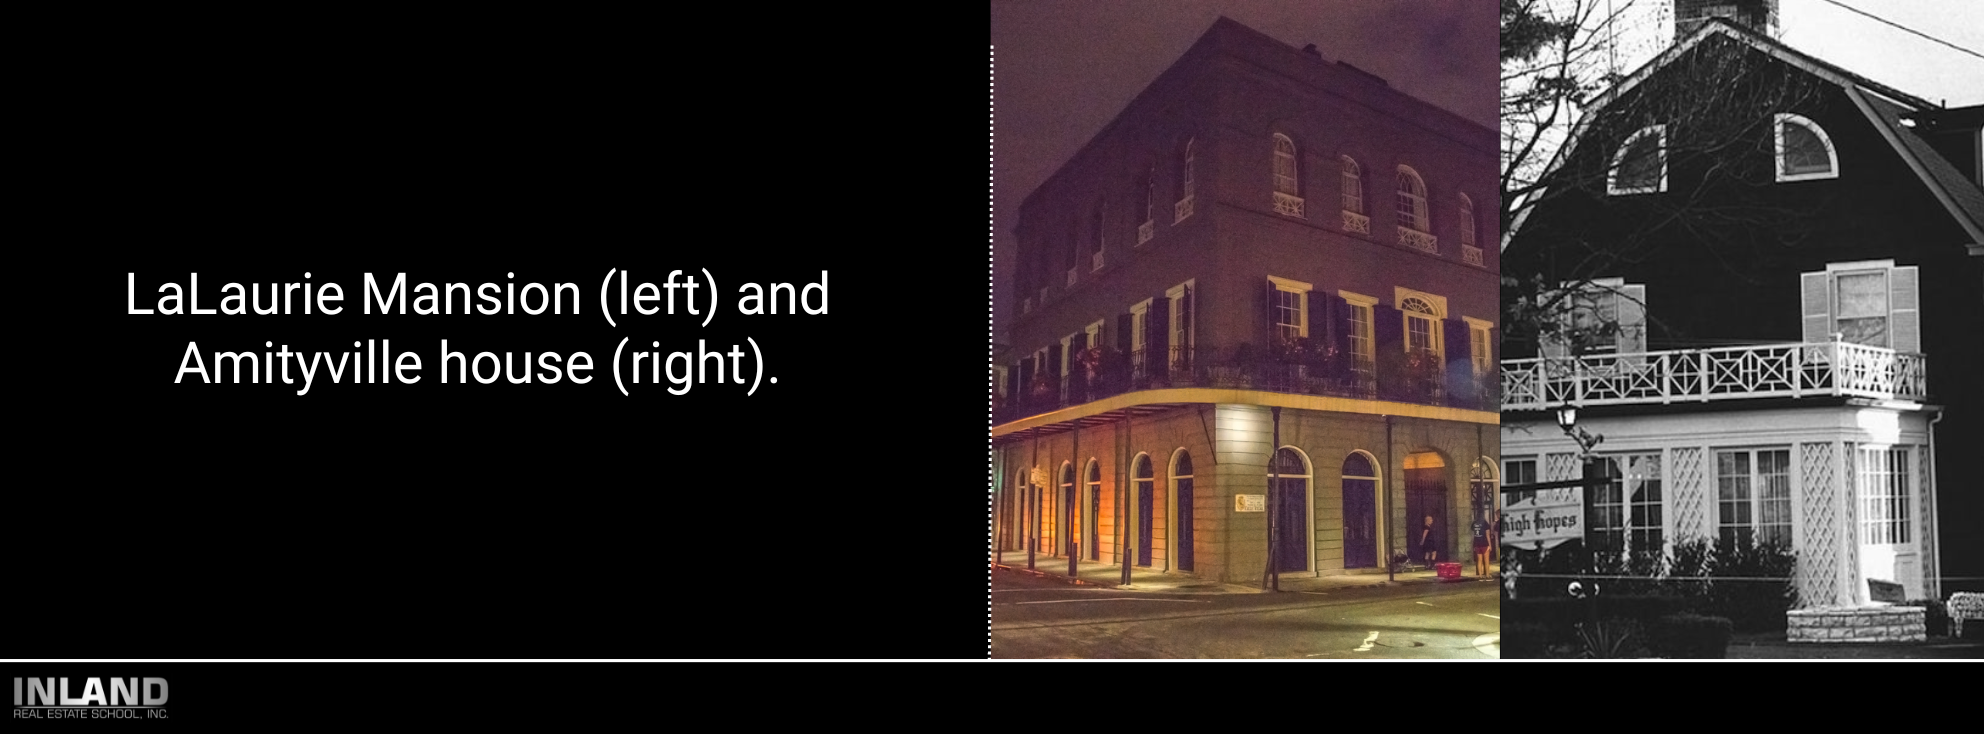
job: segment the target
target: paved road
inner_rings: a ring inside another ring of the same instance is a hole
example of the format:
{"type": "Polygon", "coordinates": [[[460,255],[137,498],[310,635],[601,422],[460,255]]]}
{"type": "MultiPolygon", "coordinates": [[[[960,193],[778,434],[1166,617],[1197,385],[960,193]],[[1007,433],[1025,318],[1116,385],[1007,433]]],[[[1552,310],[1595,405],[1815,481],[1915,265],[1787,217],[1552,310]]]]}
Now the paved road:
{"type": "Polygon", "coordinates": [[[1073,586],[1018,574],[993,573],[991,657],[1006,659],[1080,658],[1339,659],[1493,659],[1499,657],[1499,592],[1493,583],[1471,582],[1348,589],[1326,593],[1234,594],[1153,593],[1073,586]]]}

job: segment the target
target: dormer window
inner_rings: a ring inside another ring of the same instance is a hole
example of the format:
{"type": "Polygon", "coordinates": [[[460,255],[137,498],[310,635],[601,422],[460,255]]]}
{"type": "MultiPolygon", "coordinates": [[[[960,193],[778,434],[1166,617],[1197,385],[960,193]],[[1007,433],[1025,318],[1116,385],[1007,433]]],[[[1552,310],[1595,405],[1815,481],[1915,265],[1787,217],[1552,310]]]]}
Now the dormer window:
{"type": "Polygon", "coordinates": [[[1654,125],[1640,130],[1628,138],[1615,154],[1607,180],[1609,194],[1622,195],[1664,192],[1666,188],[1665,150],[1666,146],[1664,126],[1654,125]]]}
{"type": "Polygon", "coordinates": [[[1838,178],[1837,152],[1822,128],[1809,119],[1793,114],[1777,114],[1775,121],[1776,181],[1781,182],[1838,178]]]}

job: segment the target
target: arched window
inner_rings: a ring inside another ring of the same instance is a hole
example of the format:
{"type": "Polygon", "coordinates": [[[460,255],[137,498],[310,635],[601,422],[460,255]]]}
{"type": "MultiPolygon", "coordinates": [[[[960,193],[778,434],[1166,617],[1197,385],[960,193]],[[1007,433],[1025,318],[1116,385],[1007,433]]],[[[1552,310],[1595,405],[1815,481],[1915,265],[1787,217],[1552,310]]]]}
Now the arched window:
{"type": "Polygon", "coordinates": [[[1665,148],[1664,126],[1656,125],[1641,129],[1625,140],[1613,158],[1608,177],[1608,193],[1618,195],[1664,192],[1666,187],[1665,148]]]}
{"type": "Polygon", "coordinates": [[[1134,462],[1132,474],[1136,505],[1136,513],[1134,525],[1136,529],[1136,545],[1133,550],[1136,566],[1151,567],[1153,555],[1162,549],[1155,549],[1155,487],[1153,469],[1149,455],[1139,454],[1134,462]]]}
{"type": "Polygon", "coordinates": [[[1414,170],[1407,166],[1402,165],[1398,167],[1397,188],[1397,204],[1398,226],[1420,232],[1430,232],[1428,221],[1426,199],[1426,190],[1422,179],[1414,170]]]}
{"type": "Polygon", "coordinates": [[[1408,297],[1401,301],[1399,307],[1404,314],[1406,322],[1406,346],[1409,352],[1421,352],[1436,357],[1440,318],[1437,310],[1425,300],[1415,297],[1408,297]]]}
{"type": "Polygon", "coordinates": [[[1089,226],[1090,258],[1091,272],[1102,269],[1104,261],[1106,206],[1106,202],[1098,201],[1091,214],[1089,226]]]}
{"type": "Polygon", "coordinates": [[[1465,247],[1476,247],[1476,227],[1472,199],[1461,193],[1459,209],[1461,244],[1465,247]]]}
{"type": "Polygon", "coordinates": [[[1195,139],[1188,139],[1184,147],[1180,165],[1179,179],[1180,183],[1180,199],[1174,207],[1174,223],[1182,221],[1193,213],[1193,202],[1195,191],[1195,139]]]}
{"type": "Polygon", "coordinates": [[[1273,165],[1273,183],[1275,192],[1295,196],[1299,196],[1296,149],[1291,139],[1284,135],[1278,133],[1273,136],[1274,142],[1273,165]]]}
{"type": "Polygon", "coordinates": [[[1378,563],[1377,542],[1377,474],[1370,458],[1361,452],[1353,452],[1344,461],[1341,471],[1344,569],[1377,567],[1378,563]]]}
{"type": "Polygon", "coordinates": [[[1310,477],[1307,459],[1298,450],[1291,447],[1281,447],[1272,457],[1270,466],[1272,506],[1268,508],[1274,524],[1273,558],[1276,571],[1284,573],[1308,571],[1313,539],[1309,529],[1308,484],[1310,477]]]}
{"type": "Polygon", "coordinates": [[[1364,214],[1364,209],[1361,169],[1354,159],[1342,155],[1341,160],[1342,196],[1342,210],[1354,214],[1364,214]]]}
{"type": "Polygon", "coordinates": [[[1075,485],[1075,470],[1071,463],[1063,463],[1060,480],[1060,495],[1056,498],[1054,532],[1061,555],[1074,556],[1078,551],[1078,540],[1074,529],[1079,526],[1079,506],[1077,502],[1077,489],[1075,485]]]}
{"type": "Polygon", "coordinates": [[[1838,178],[1838,165],[1835,148],[1821,127],[1809,119],[1793,114],[1777,114],[1775,118],[1776,182],[1838,178]]]}
{"type": "Polygon", "coordinates": [[[1177,569],[1184,571],[1194,570],[1193,534],[1194,530],[1194,475],[1190,453],[1180,447],[1175,453],[1172,461],[1170,506],[1174,509],[1172,516],[1176,521],[1167,523],[1177,569]]]}
{"type": "Polygon", "coordinates": [[[1195,139],[1187,141],[1184,152],[1182,165],[1181,184],[1182,198],[1188,199],[1194,196],[1195,192],[1195,139]]]}
{"type": "Polygon", "coordinates": [[[1147,171],[1136,184],[1138,200],[1136,204],[1135,214],[1141,215],[1137,231],[1137,244],[1141,245],[1154,237],[1154,209],[1156,198],[1154,179],[1154,171],[1147,171]]]}
{"type": "Polygon", "coordinates": [[[1092,458],[1088,464],[1085,490],[1088,502],[1084,531],[1088,540],[1088,557],[1092,560],[1100,560],[1098,527],[1100,514],[1101,480],[1099,462],[1092,458]]]}

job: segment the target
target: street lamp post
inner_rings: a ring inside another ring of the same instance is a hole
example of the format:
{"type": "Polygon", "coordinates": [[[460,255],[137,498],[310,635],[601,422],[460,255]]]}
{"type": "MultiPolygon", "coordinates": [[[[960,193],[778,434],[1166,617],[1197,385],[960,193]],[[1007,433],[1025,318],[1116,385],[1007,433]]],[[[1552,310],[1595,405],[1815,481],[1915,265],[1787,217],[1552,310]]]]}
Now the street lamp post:
{"type": "MultiPolygon", "coordinates": [[[[1600,473],[1592,450],[1603,441],[1603,435],[1596,435],[1576,425],[1578,407],[1574,404],[1567,403],[1556,412],[1560,428],[1579,446],[1582,484],[1582,500],[1586,539],[1584,543],[1585,566],[1587,574],[1596,574],[1595,555],[1593,547],[1596,510],[1595,499],[1600,473]]],[[[1587,579],[1584,584],[1574,583],[1570,586],[1572,595],[1586,599],[1589,629],[1595,631],[1598,619],[1597,602],[1598,586],[1595,580],[1587,579]]]]}

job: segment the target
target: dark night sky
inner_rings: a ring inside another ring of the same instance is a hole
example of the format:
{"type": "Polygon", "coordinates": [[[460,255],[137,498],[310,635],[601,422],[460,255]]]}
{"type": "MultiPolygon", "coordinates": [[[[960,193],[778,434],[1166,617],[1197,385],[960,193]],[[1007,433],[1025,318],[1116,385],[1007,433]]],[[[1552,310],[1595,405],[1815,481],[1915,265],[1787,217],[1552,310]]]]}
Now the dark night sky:
{"type": "Polygon", "coordinates": [[[1386,79],[1394,88],[1494,129],[1498,115],[1498,6],[1482,0],[1397,1],[1386,0],[992,0],[991,39],[994,55],[993,185],[997,339],[1004,339],[1003,327],[1011,305],[1008,293],[1019,203],[1096,134],[1181,55],[1222,15],[1297,48],[1313,42],[1328,61],[1344,61],[1386,79]]]}

